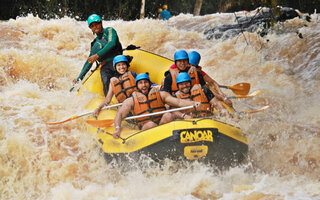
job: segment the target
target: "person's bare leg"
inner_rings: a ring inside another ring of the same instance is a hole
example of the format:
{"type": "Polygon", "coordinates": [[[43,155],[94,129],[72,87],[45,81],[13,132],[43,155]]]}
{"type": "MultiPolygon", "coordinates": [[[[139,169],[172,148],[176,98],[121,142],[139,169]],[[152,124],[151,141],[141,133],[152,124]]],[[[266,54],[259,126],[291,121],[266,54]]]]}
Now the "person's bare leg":
{"type": "Polygon", "coordinates": [[[169,113],[165,113],[162,117],[160,121],[159,125],[164,124],[170,122],[174,120],[174,118],[173,114],[169,113]]]}
{"type": "Polygon", "coordinates": [[[157,124],[152,121],[150,121],[148,122],[143,125],[141,130],[146,130],[157,126],[157,124]]]}

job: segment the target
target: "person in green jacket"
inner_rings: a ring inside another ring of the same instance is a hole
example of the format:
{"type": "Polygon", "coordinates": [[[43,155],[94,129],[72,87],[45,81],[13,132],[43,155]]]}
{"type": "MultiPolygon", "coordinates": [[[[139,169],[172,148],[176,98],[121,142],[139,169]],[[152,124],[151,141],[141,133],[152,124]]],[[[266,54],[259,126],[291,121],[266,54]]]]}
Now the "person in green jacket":
{"type": "Polygon", "coordinates": [[[84,78],[94,62],[99,62],[96,64],[101,64],[101,78],[103,83],[105,96],[108,92],[110,81],[110,79],[114,76],[113,59],[116,55],[122,55],[122,46],[120,42],[116,31],[111,27],[103,28],[102,21],[99,15],[93,14],[88,17],[87,23],[90,29],[92,30],[93,34],[96,34],[96,38],[91,42],[91,48],[89,56],[81,71],[79,75],[73,82],[76,83],[84,78]]]}

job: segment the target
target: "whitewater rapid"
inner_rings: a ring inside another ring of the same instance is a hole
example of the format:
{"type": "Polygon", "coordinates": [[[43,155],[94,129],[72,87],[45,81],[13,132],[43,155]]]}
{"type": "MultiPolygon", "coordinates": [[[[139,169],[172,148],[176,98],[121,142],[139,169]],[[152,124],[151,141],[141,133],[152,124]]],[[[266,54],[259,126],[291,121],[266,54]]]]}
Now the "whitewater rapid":
{"type": "MultiPolygon", "coordinates": [[[[249,141],[249,152],[246,160],[243,164],[221,172],[214,167],[195,162],[178,169],[176,163],[169,161],[162,167],[146,159],[140,166],[133,165],[131,170],[125,171],[115,168],[105,161],[94,139],[88,132],[84,119],[79,119],[57,126],[47,126],[45,122],[59,120],[86,111],[85,106],[92,97],[69,92],[73,78],[77,77],[89,53],[91,41],[94,37],[84,21],[79,21],[66,17],[61,19],[43,20],[31,15],[0,22],[0,163],[0,199],[134,199],[271,199],[320,199],[320,109],[319,105],[320,95],[318,91],[320,87],[320,26],[319,15],[313,13],[311,23],[297,17],[277,25],[275,31],[264,38],[259,37],[257,33],[245,33],[228,40],[206,40],[203,32],[208,28],[223,24],[234,23],[234,14],[229,13],[194,17],[189,14],[181,14],[172,18],[168,22],[152,19],[129,21],[103,21],[104,27],[111,26],[115,28],[124,47],[132,43],[146,50],[172,59],[175,51],[181,49],[198,51],[202,58],[200,64],[204,70],[220,84],[231,85],[241,82],[249,82],[252,87],[251,91],[262,90],[262,94],[252,99],[233,100],[235,108],[240,111],[270,105],[269,109],[263,112],[244,116],[238,125],[246,135],[249,141]],[[299,38],[297,32],[302,34],[304,38],[299,38]]],[[[224,91],[230,95],[232,91],[224,91]]]]}

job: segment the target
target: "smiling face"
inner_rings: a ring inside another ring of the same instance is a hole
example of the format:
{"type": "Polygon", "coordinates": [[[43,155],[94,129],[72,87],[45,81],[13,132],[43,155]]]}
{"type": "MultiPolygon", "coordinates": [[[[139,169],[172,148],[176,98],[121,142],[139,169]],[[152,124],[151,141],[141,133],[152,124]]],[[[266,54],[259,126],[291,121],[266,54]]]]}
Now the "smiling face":
{"type": "Polygon", "coordinates": [[[103,28],[102,27],[102,22],[92,22],[89,27],[92,31],[93,33],[97,34],[101,33],[103,28]]]}
{"type": "Polygon", "coordinates": [[[127,72],[128,66],[127,68],[127,63],[125,62],[120,62],[116,64],[116,69],[118,73],[122,75],[123,74],[127,72]]]}
{"type": "Polygon", "coordinates": [[[139,91],[140,90],[143,94],[147,95],[149,91],[150,85],[150,84],[149,80],[145,79],[141,79],[143,80],[139,80],[137,83],[137,87],[139,91]]]}
{"type": "Polygon", "coordinates": [[[187,68],[189,64],[188,59],[184,59],[180,60],[176,60],[175,65],[176,63],[177,68],[181,71],[183,71],[187,68]]]}
{"type": "Polygon", "coordinates": [[[178,84],[178,87],[179,91],[185,94],[188,94],[190,92],[191,86],[191,82],[189,81],[184,81],[186,82],[182,82],[178,84]]]}

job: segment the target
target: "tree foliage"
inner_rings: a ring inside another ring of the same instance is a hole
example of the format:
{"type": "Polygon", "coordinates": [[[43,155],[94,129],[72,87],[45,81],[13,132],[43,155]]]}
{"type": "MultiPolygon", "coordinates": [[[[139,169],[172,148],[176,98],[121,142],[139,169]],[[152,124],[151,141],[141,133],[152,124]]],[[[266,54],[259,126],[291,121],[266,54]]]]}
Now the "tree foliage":
{"type": "MultiPolygon", "coordinates": [[[[21,16],[31,13],[44,19],[57,18],[68,16],[81,20],[85,20],[91,13],[96,13],[102,16],[105,20],[112,19],[134,20],[140,17],[141,0],[70,0],[1,0],[0,15],[0,19],[4,20],[21,16]]],[[[320,10],[320,1],[312,0],[299,0],[295,1],[289,0],[217,0],[215,1],[203,0],[200,15],[218,12],[230,12],[242,10],[252,10],[260,6],[274,7],[276,5],[286,6],[298,9],[302,12],[306,12],[313,13],[315,9],[320,10]]],[[[163,4],[167,4],[169,8],[168,10],[174,15],[178,15],[180,13],[193,13],[196,0],[151,0],[146,0],[145,11],[145,17],[154,18],[157,16],[157,9],[161,7],[163,4]]]]}

